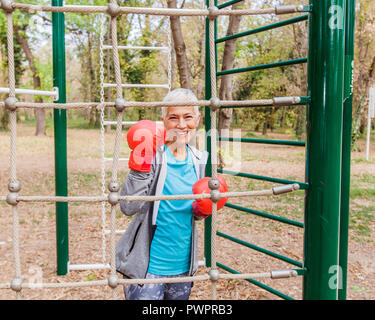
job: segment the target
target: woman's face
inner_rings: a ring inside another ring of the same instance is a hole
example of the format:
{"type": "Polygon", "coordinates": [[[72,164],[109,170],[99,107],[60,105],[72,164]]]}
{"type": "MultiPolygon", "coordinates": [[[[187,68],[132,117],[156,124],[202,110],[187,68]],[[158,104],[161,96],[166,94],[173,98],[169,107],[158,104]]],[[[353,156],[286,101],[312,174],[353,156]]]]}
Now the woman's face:
{"type": "Polygon", "coordinates": [[[189,143],[190,139],[194,136],[195,132],[200,120],[200,114],[196,114],[194,106],[188,106],[186,107],[168,107],[166,113],[165,118],[161,120],[163,120],[165,129],[167,130],[167,142],[174,142],[178,145],[184,145],[189,143]]]}

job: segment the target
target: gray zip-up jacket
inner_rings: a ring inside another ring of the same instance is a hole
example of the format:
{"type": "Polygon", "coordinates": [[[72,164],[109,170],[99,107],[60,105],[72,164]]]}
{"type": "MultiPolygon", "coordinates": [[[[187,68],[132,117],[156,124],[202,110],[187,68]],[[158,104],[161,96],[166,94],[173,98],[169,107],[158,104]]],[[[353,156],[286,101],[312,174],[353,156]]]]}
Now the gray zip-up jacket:
{"type": "MultiPolygon", "coordinates": [[[[120,239],[116,248],[116,270],[127,278],[145,278],[148,268],[151,242],[154,234],[157,227],[156,222],[158,211],[160,201],[137,201],[132,202],[120,201],[120,207],[122,212],[128,216],[134,215],[130,224],[126,231],[120,239]]],[[[131,170],[125,181],[120,194],[123,195],[149,196],[162,194],[167,172],[167,162],[166,158],[165,147],[162,146],[157,148],[150,172],[139,172],[131,170]]],[[[200,151],[192,146],[188,145],[191,152],[194,165],[198,179],[204,178],[205,173],[205,168],[208,157],[208,151],[200,151]]],[[[193,275],[198,267],[198,236],[194,221],[200,218],[192,214],[192,238],[190,266],[189,275],[193,275]]]]}

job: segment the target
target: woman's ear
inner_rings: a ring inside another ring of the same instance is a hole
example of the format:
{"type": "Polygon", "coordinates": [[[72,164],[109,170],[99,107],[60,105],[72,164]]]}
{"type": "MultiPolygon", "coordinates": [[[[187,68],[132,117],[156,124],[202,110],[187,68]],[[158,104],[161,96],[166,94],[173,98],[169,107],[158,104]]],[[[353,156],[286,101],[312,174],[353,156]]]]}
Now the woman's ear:
{"type": "Polygon", "coordinates": [[[197,125],[198,127],[201,117],[201,113],[198,113],[197,118],[197,125]]]}

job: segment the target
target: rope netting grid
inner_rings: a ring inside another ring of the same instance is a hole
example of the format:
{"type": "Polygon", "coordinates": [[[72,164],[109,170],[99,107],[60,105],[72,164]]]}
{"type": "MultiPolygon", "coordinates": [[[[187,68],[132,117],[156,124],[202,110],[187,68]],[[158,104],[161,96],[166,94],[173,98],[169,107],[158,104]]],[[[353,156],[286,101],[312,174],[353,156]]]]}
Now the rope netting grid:
{"type": "MultiPolygon", "coordinates": [[[[7,22],[8,67],[9,79],[9,96],[0,105],[10,112],[10,181],[8,185],[9,195],[0,197],[0,201],[5,201],[12,206],[13,222],[13,254],[15,275],[11,283],[0,283],[0,287],[15,290],[17,299],[22,299],[21,292],[22,288],[56,288],[98,286],[107,285],[112,288],[112,298],[117,299],[116,287],[121,284],[170,283],[210,280],[212,284],[211,289],[211,298],[216,300],[216,282],[220,279],[279,278],[286,278],[298,275],[296,270],[261,272],[263,273],[222,274],[218,272],[216,264],[216,229],[217,201],[223,197],[268,196],[300,189],[298,184],[276,187],[270,190],[249,191],[220,193],[212,186],[210,194],[192,195],[156,196],[119,196],[120,185],[117,181],[120,143],[122,128],[122,116],[126,107],[138,107],[187,106],[191,103],[161,102],[127,102],[123,99],[117,37],[117,15],[129,13],[188,16],[209,16],[209,38],[211,73],[211,101],[201,100],[190,105],[207,106],[211,108],[211,151],[212,179],[217,181],[217,157],[216,112],[220,105],[232,106],[237,105],[271,105],[277,103],[277,98],[261,100],[235,101],[221,101],[217,98],[214,26],[215,20],[219,15],[225,15],[279,14],[299,12],[303,10],[303,6],[282,6],[269,9],[249,10],[218,10],[214,5],[214,1],[210,0],[210,6],[207,10],[187,9],[133,8],[119,7],[115,0],[110,0],[107,7],[78,6],[48,7],[14,3],[10,1],[1,0],[1,7],[6,14],[7,22]],[[58,104],[52,103],[34,103],[18,102],[15,96],[15,78],[13,28],[13,13],[15,9],[38,11],[57,12],[106,13],[110,14],[112,52],[116,84],[116,101],[107,103],[102,100],[99,102],[58,104]],[[102,196],[94,196],[65,197],[57,196],[20,196],[21,185],[17,178],[16,163],[17,120],[16,116],[17,108],[59,108],[63,109],[96,107],[102,109],[101,117],[105,107],[114,107],[117,111],[117,119],[114,149],[110,183],[108,185],[109,193],[106,197],[102,184],[102,196]],[[119,279],[116,273],[115,258],[115,243],[116,209],[119,201],[144,201],[198,199],[210,198],[213,204],[212,209],[211,252],[212,266],[208,274],[177,278],[141,279],[119,279]],[[19,201],[30,202],[75,202],[79,201],[109,203],[111,207],[110,224],[110,274],[107,280],[53,283],[24,283],[22,278],[19,247],[19,228],[18,205],[19,201]]],[[[299,103],[299,97],[286,97],[289,104],[299,103]]]]}

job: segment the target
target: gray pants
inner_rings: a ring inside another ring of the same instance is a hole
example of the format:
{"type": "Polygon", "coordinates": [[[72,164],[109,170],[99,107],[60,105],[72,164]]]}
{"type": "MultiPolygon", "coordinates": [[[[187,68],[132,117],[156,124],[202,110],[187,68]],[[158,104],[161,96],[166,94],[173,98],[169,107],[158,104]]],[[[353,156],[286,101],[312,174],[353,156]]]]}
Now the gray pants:
{"type": "MultiPolygon", "coordinates": [[[[188,300],[191,292],[192,282],[184,282],[182,283],[170,283],[148,284],[141,285],[135,284],[124,286],[124,292],[126,300],[188,300]]],[[[169,276],[164,276],[147,273],[146,279],[166,278],[177,277],[183,277],[187,276],[187,273],[177,275],[169,276]]]]}

